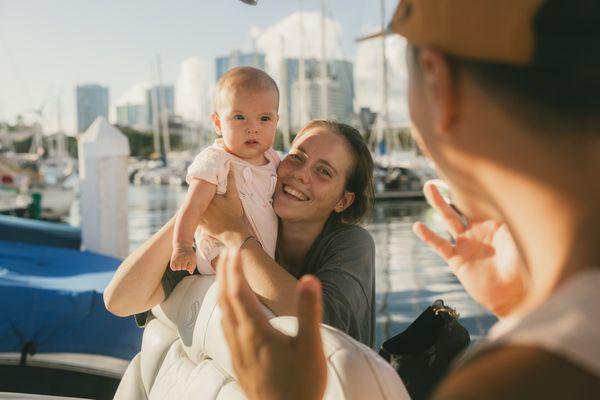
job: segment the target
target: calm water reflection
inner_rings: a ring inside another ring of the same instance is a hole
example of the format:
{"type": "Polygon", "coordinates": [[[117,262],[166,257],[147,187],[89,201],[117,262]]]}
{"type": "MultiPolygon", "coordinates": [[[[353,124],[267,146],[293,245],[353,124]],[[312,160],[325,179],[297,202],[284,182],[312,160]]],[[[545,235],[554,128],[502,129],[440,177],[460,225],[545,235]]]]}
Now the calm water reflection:
{"type": "MultiPolygon", "coordinates": [[[[436,299],[440,298],[460,312],[462,323],[467,327],[474,338],[481,336],[493,322],[493,318],[471,300],[441,259],[415,237],[411,230],[412,224],[418,220],[431,222],[433,214],[425,202],[385,201],[376,204],[372,221],[367,227],[372,234],[376,243],[377,315],[377,346],[383,340],[402,330],[436,299]]],[[[129,194],[129,208],[130,250],[135,248],[160,228],[167,220],[173,216],[185,195],[185,188],[150,186],[131,186],[129,194]]]]}
{"type": "Polygon", "coordinates": [[[445,303],[457,309],[461,316],[461,321],[467,328],[475,340],[485,333],[495,319],[469,297],[444,262],[412,233],[412,224],[417,221],[423,221],[435,226],[433,210],[424,202],[387,201],[377,203],[374,212],[373,221],[368,227],[375,240],[377,255],[376,269],[377,309],[377,343],[403,330],[428,306],[437,299],[443,299],[445,303]]]}

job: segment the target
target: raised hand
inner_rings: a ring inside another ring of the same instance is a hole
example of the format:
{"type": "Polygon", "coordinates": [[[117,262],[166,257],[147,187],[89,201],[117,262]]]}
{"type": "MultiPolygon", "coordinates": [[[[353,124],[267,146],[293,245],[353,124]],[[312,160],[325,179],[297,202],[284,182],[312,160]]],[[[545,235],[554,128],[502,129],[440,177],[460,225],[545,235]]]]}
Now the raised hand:
{"type": "Polygon", "coordinates": [[[219,302],[223,312],[222,325],[225,337],[230,348],[233,366],[239,383],[249,398],[255,400],[292,399],[313,400],[322,398],[325,390],[327,374],[320,330],[322,308],[321,301],[321,285],[315,277],[304,277],[297,286],[297,310],[299,329],[296,337],[287,336],[271,326],[260,305],[258,299],[249,286],[243,273],[239,253],[234,250],[228,250],[221,254],[217,269],[220,292],[219,302]]]}
{"type": "Polygon", "coordinates": [[[173,271],[185,270],[192,274],[196,266],[196,253],[193,246],[180,245],[175,245],[172,254],[171,259],[170,266],[173,271]]]}
{"type": "Polygon", "coordinates": [[[507,317],[525,297],[527,277],[526,269],[507,226],[501,222],[490,220],[464,223],[456,212],[444,199],[435,185],[428,183],[423,189],[428,202],[444,219],[454,242],[440,236],[419,221],[412,226],[414,233],[440,255],[449,266],[467,291],[476,301],[499,317],[507,317]]]}

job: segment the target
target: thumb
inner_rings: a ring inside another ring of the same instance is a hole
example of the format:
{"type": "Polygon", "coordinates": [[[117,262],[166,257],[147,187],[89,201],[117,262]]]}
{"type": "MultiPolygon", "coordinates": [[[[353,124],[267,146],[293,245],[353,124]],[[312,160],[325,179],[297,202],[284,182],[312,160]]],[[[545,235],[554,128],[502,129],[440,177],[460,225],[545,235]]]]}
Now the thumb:
{"type": "Polygon", "coordinates": [[[322,318],[322,302],[321,285],[318,279],[313,276],[305,276],[300,281],[297,288],[297,304],[298,330],[297,341],[299,345],[305,348],[309,351],[309,349],[322,349],[322,344],[320,326],[322,318]]]}
{"type": "Polygon", "coordinates": [[[232,194],[236,196],[238,195],[237,192],[235,177],[234,175],[233,168],[230,168],[228,172],[227,179],[227,190],[226,195],[232,194]]]}

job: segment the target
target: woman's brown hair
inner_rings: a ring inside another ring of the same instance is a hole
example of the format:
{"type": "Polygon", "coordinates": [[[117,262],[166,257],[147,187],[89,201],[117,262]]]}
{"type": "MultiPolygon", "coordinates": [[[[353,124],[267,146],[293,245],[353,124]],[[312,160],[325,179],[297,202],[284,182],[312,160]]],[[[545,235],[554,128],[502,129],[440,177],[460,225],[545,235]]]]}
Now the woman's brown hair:
{"type": "Polygon", "coordinates": [[[373,169],[373,160],[370,152],[360,132],[352,126],[332,120],[315,119],[309,122],[298,132],[297,137],[308,130],[319,127],[342,136],[345,140],[351,150],[353,158],[353,165],[346,178],[345,190],[354,193],[354,201],[350,206],[340,213],[332,212],[329,220],[332,222],[342,222],[350,224],[357,224],[364,220],[370,213],[372,208],[374,196],[373,169]]]}

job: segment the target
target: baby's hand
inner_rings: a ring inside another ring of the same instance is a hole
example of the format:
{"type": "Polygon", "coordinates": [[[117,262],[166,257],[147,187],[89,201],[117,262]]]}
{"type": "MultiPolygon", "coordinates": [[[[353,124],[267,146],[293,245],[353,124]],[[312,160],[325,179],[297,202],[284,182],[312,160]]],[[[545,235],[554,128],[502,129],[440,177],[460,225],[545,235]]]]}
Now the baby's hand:
{"type": "Polygon", "coordinates": [[[170,266],[173,271],[187,270],[191,275],[196,267],[196,252],[192,246],[180,245],[176,245],[173,250],[170,266]]]}

